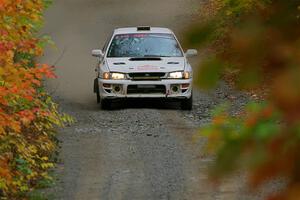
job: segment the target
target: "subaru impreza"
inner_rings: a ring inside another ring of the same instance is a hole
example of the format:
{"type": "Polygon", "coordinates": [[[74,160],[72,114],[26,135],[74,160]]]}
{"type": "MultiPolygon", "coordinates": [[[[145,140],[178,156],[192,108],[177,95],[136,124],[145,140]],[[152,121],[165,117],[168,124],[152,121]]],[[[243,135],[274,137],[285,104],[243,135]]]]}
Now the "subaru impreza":
{"type": "Polygon", "coordinates": [[[197,55],[197,50],[191,48],[184,53],[175,35],[170,29],[154,27],[132,27],[128,28],[117,28],[102,49],[96,49],[92,51],[92,55],[98,58],[98,62],[96,68],[96,77],[94,81],[94,92],[97,98],[97,102],[100,103],[102,109],[107,109],[111,108],[112,102],[117,99],[144,98],[161,98],[179,101],[183,110],[191,110],[193,104],[192,79],[193,77],[192,68],[187,59],[189,57],[197,55]]]}

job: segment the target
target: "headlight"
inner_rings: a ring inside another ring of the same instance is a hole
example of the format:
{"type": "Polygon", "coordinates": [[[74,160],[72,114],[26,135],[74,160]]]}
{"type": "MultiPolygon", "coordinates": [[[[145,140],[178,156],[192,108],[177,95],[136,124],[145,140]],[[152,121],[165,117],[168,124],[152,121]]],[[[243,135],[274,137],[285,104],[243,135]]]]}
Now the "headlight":
{"type": "Polygon", "coordinates": [[[180,72],[173,72],[169,73],[169,74],[168,78],[173,79],[187,79],[191,78],[191,73],[189,72],[184,72],[178,71],[180,72]]]}
{"type": "Polygon", "coordinates": [[[110,79],[117,80],[121,80],[126,78],[125,74],[119,73],[114,73],[104,72],[103,75],[103,79],[108,79],[106,80],[110,79]]]}
{"type": "Polygon", "coordinates": [[[125,74],[119,73],[111,73],[111,79],[117,80],[124,79],[125,79],[125,74]]]}
{"type": "Polygon", "coordinates": [[[174,79],[182,79],[183,77],[183,72],[171,72],[173,73],[169,73],[169,78],[174,79]]]}

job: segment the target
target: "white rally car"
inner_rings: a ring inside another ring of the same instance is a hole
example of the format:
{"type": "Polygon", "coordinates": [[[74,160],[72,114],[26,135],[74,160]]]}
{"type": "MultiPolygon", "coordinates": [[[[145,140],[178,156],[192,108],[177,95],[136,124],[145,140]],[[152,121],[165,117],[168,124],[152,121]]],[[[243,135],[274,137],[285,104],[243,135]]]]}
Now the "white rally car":
{"type": "Polygon", "coordinates": [[[107,42],[102,50],[98,49],[92,51],[92,55],[99,58],[99,62],[96,68],[97,77],[94,82],[94,91],[97,97],[97,102],[101,104],[101,109],[110,109],[113,99],[136,98],[161,98],[177,100],[181,102],[181,108],[185,110],[191,110],[193,101],[192,96],[192,68],[186,58],[197,55],[197,50],[191,49],[184,53],[176,37],[172,31],[166,28],[146,27],[132,27],[130,28],[121,28],[114,30],[112,37],[107,42]]]}

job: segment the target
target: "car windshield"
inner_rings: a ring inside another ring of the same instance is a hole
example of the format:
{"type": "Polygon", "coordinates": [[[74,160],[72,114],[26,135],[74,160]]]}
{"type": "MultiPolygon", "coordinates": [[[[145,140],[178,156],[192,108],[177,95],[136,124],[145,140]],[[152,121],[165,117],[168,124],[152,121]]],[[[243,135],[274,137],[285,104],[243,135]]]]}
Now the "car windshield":
{"type": "Polygon", "coordinates": [[[108,51],[107,57],[136,57],[140,58],[145,57],[182,57],[183,55],[178,43],[174,36],[171,34],[160,34],[151,33],[147,34],[123,34],[117,35],[113,38],[112,42],[108,51]]]}

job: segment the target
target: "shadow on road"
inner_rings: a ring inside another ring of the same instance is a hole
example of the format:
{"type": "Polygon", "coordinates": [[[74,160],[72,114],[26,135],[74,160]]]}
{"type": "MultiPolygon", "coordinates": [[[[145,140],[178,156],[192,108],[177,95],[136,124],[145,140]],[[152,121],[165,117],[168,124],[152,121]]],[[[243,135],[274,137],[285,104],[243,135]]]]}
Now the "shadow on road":
{"type": "Polygon", "coordinates": [[[180,110],[180,103],[175,101],[170,101],[159,99],[126,99],[128,100],[117,101],[113,102],[112,107],[113,110],[132,109],[154,109],[173,110],[180,110]]]}
{"type": "MultiPolygon", "coordinates": [[[[106,111],[112,110],[115,111],[129,109],[149,109],[170,110],[181,110],[180,106],[180,102],[161,99],[128,99],[124,100],[114,100],[112,104],[112,108],[106,111]]],[[[100,106],[101,105],[96,103],[96,101],[90,99],[84,103],[80,102],[75,102],[71,100],[65,100],[60,98],[56,98],[55,100],[65,107],[70,107],[70,109],[74,111],[78,110],[87,111],[94,111],[101,110],[100,106]]]]}

